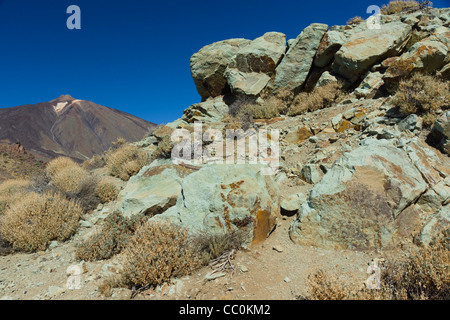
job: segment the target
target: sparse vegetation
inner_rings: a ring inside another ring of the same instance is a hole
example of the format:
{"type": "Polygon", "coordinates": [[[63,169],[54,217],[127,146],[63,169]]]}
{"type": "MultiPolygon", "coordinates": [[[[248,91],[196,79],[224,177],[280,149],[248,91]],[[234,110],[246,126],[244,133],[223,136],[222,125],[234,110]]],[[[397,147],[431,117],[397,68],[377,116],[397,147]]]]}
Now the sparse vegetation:
{"type": "Polygon", "coordinates": [[[63,241],[69,239],[74,233],[78,226],[78,222],[83,212],[81,207],[75,200],[67,200],[63,195],[56,193],[36,194],[38,193],[29,193],[13,204],[0,219],[0,236],[10,243],[16,249],[31,252],[41,250],[45,250],[52,240],[63,241]]]}
{"type": "Polygon", "coordinates": [[[106,166],[112,176],[118,177],[124,181],[128,181],[130,177],[138,173],[142,167],[148,163],[149,157],[146,152],[133,145],[129,144],[123,144],[117,149],[107,153],[106,158],[106,166]]]}
{"type": "Polygon", "coordinates": [[[390,1],[389,4],[385,5],[381,8],[381,13],[384,15],[389,15],[396,14],[404,12],[411,12],[423,9],[429,6],[433,6],[431,1],[424,1],[402,0],[396,0],[394,1],[390,1]]]}
{"type": "Polygon", "coordinates": [[[54,159],[48,163],[46,168],[46,172],[49,178],[53,178],[56,174],[60,172],[64,169],[73,167],[77,167],[78,165],[75,161],[67,157],[59,157],[54,159]]]}
{"type": "Polygon", "coordinates": [[[130,238],[135,232],[138,226],[143,223],[146,217],[136,216],[132,218],[126,218],[117,211],[106,218],[102,227],[101,230],[85,241],[78,246],[76,252],[76,257],[80,260],[91,261],[108,259],[122,251],[126,247],[129,242],[130,238]]]}
{"type": "Polygon", "coordinates": [[[225,252],[233,249],[237,250],[241,249],[244,242],[244,233],[240,230],[229,233],[221,234],[214,234],[204,233],[197,236],[193,239],[194,247],[198,249],[198,254],[200,258],[203,265],[207,265],[210,261],[219,257],[225,252]]]}
{"type": "Polygon", "coordinates": [[[364,21],[360,16],[356,16],[347,21],[347,25],[353,25],[358,24],[364,22],[364,21]]]}
{"type": "Polygon", "coordinates": [[[324,300],[440,300],[448,300],[450,297],[450,254],[448,238],[440,240],[428,247],[421,247],[410,253],[405,260],[399,261],[388,261],[382,269],[381,278],[381,289],[371,289],[349,283],[340,279],[335,275],[327,273],[322,270],[318,270],[309,276],[309,287],[311,294],[311,299],[324,300]]]}
{"type": "Polygon", "coordinates": [[[105,203],[113,201],[117,198],[119,191],[113,178],[109,177],[105,177],[107,178],[104,178],[98,183],[96,188],[96,192],[100,199],[102,203],[105,203]]]}
{"type": "Polygon", "coordinates": [[[170,136],[164,136],[160,142],[159,142],[155,151],[153,152],[152,157],[153,159],[164,158],[168,158],[171,156],[171,152],[174,146],[170,136]]]}
{"type": "Polygon", "coordinates": [[[296,96],[288,111],[288,115],[293,116],[299,115],[307,112],[311,112],[329,107],[342,95],[342,85],[339,83],[333,82],[317,88],[310,92],[303,92],[296,96]]]}
{"type": "Polygon", "coordinates": [[[10,204],[14,203],[16,200],[20,199],[23,195],[27,193],[27,189],[31,186],[32,182],[29,180],[21,179],[13,180],[6,180],[0,184],[0,215],[3,214],[10,204]]]}
{"type": "Polygon", "coordinates": [[[131,239],[129,244],[124,252],[126,258],[124,266],[124,277],[130,285],[141,287],[149,285],[159,285],[166,281],[173,276],[182,276],[191,273],[198,265],[198,258],[188,238],[188,231],[178,226],[165,222],[159,222],[151,221],[139,227],[136,233],[131,239]]]}
{"type": "Polygon", "coordinates": [[[78,193],[80,190],[85,180],[89,178],[89,173],[85,169],[81,168],[78,164],[74,164],[76,165],[72,166],[61,168],[61,170],[56,172],[52,175],[51,182],[52,184],[62,191],[66,193],[78,193]]]}
{"type": "Polygon", "coordinates": [[[450,105],[450,83],[430,75],[416,74],[409,78],[401,81],[397,91],[392,101],[394,105],[399,107],[401,111],[407,115],[412,114],[417,114],[424,117],[424,124],[428,126],[432,125],[437,118],[437,111],[449,109],[450,105]]]}

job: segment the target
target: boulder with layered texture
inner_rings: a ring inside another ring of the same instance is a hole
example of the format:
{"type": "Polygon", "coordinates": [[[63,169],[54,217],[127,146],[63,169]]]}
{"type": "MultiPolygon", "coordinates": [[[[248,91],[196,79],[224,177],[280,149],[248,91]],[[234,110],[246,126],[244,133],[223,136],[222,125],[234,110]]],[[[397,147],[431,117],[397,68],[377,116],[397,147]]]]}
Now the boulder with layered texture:
{"type": "Polygon", "coordinates": [[[276,225],[277,218],[280,213],[280,200],[279,189],[272,176],[261,175],[261,165],[208,165],[181,180],[181,193],[178,198],[176,205],[152,219],[169,221],[188,228],[191,234],[203,233],[222,234],[244,229],[247,245],[259,242],[265,239],[276,225]]]}
{"type": "Polygon", "coordinates": [[[291,226],[290,233],[291,239],[297,243],[322,247],[363,249],[392,248],[404,243],[410,243],[419,236],[422,229],[445,203],[445,199],[439,197],[435,210],[428,211],[420,205],[422,197],[427,191],[436,189],[450,173],[449,161],[433,149],[415,139],[403,149],[398,148],[391,141],[370,139],[362,146],[340,157],[323,178],[311,191],[308,202],[304,204],[291,226]]]}
{"type": "Polygon", "coordinates": [[[390,22],[382,25],[381,29],[368,29],[353,33],[346,42],[335,55],[335,60],[333,64],[334,71],[351,82],[355,82],[374,65],[389,57],[398,55],[404,47],[409,39],[412,27],[407,24],[399,22],[390,22]]]}
{"type": "Polygon", "coordinates": [[[227,82],[224,76],[225,71],[232,60],[240,49],[251,43],[251,40],[241,39],[229,39],[206,46],[192,56],[190,61],[191,73],[198,92],[204,101],[205,100],[210,97],[216,97],[224,94],[227,88],[227,82]]]}
{"type": "Polygon", "coordinates": [[[281,89],[298,92],[303,88],[313,63],[314,58],[324,35],[328,31],[328,26],[324,24],[311,24],[290,44],[289,49],[280,64],[276,69],[276,74],[273,85],[273,89],[276,91],[281,89]]]}
{"type": "Polygon", "coordinates": [[[278,65],[286,52],[286,35],[276,32],[269,32],[251,42],[250,44],[244,47],[238,52],[226,71],[225,76],[232,92],[236,94],[242,94],[246,95],[257,96],[266,86],[278,65]]]}

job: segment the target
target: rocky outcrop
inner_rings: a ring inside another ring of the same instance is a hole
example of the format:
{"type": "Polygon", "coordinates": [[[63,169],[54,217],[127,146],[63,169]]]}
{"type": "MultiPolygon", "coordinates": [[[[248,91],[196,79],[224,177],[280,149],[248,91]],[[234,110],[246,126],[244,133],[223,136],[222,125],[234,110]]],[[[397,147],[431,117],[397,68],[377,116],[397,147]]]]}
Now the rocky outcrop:
{"type": "Polygon", "coordinates": [[[286,37],[283,33],[269,32],[251,42],[250,44],[240,49],[226,70],[225,77],[233,93],[253,96],[257,96],[266,86],[270,80],[277,66],[283,57],[286,51],[286,37]]]}
{"type": "Polygon", "coordinates": [[[385,23],[381,29],[367,29],[353,34],[335,55],[335,60],[333,64],[334,71],[351,82],[355,82],[374,65],[389,57],[398,55],[404,47],[409,38],[411,27],[407,24],[399,22],[385,23]]]}
{"type": "Polygon", "coordinates": [[[231,40],[220,41],[204,47],[197,53],[192,56],[190,61],[191,73],[198,92],[202,98],[203,101],[210,97],[216,97],[224,94],[227,88],[227,82],[224,76],[224,74],[228,66],[239,50],[249,44],[252,41],[244,39],[229,39],[231,40]]]}
{"type": "Polygon", "coordinates": [[[450,155],[450,111],[447,111],[436,121],[432,129],[432,133],[435,137],[435,138],[439,140],[440,147],[441,147],[443,152],[450,155]]]}
{"type": "Polygon", "coordinates": [[[290,45],[289,49],[282,61],[276,70],[276,74],[273,85],[273,89],[276,91],[282,89],[296,92],[297,93],[302,89],[308,76],[310,70],[315,56],[325,32],[328,30],[328,26],[324,24],[312,24],[305,29],[290,45]]]}
{"type": "Polygon", "coordinates": [[[197,121],[204,122],[204,123],[217,122],[221,121],[224,116],[228,114],[229,108],[227,104],[223,101],[223,97],[220,96],[213,99],[210,99],[206,101],[201,103],[195,104],[186,109],[183,114],[181,120],[187,123],[193,123],[197,121]]]}
{"type": "MultiPolygon", "coordinates": [[[[450,175],[448,161],[428,146],[413,139],[407,147],[400,149],[387,140],[369,139],[363,145],[339,158],[318,184],[312,189],[307,203],[303,205],[296,219],[291,226],[290,233],[292,240],[301,244],[325,247],[370,249],[377,248],[390,248],[417,240],[425,224],[435,217],[435,212],[428,212],[416,204],[427,191],[433,190],[450,175]]],[[[445,199],[439,198],[438,203],[439,209],[445,203],[445,199]]]]}
{"type": "Polygon", "coordinates": [[[265,240],[276,225],[277,218],[280,212],[280,197],[278,188],[272,177],[260,174],[261,167],[257,165],[208,165],[180,180],[181,192],[176,201],[176,205],[152,219],[163,219],[188,228],[191,233],[217,233],[221,234],[231,232],[239,229],[245,232],[247,245],[265,240]]]}

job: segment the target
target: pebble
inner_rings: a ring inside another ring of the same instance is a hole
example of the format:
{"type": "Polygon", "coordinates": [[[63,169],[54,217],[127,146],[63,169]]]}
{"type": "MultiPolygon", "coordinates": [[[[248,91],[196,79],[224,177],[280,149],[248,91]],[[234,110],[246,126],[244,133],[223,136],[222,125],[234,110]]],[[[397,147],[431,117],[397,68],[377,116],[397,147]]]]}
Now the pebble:
{"type": "Polygon", "coordinates": [[[276,252],[282,253],[283,252],[283,248],[281,246],[277,245],[275,245],[274,247],[273,245],[273,250],[278,251],[276,252]]]}
{"type": "Polygon", "coordinates": [[[284,282],[289,283],[291,282],[291,279],[287,277],[285,277],[284,280],[284,282]]]}

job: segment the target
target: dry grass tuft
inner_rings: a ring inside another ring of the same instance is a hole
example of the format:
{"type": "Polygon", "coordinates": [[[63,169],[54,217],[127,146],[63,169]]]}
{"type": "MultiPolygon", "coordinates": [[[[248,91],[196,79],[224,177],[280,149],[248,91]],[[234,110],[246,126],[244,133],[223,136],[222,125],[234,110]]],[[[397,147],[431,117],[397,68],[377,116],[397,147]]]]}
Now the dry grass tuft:
{"type": "Polygon", "coordinates": [[[96,187],[96,192],[100,199],[102,203],[105,203],[113,201],[117,198],[119,191],[114,180],[115,179],[110,177],[106,177],[101,180],[98,183],[96,187]]]}
{"type": "Polygon", "coordinates": [[[78,193],[81,189],[81,187],[85,181],[89,178],[89,174],[87,171],[76,164],[75,166],[64,167],[60,171],[56,171],[52,176],[51,183],[60,190],[65,193],[78,193]]]}
{"type": "Polygon", "coordinates": [[[130,177],[138,173],[142,167],[148,163],[149,159],[148,154],[144,151],[133,145],[127,144],[123,144],[117,149],[107,153],[106,158],[106,166],[112,176],[118,177],[124,181],[128,181],[130,177]]]}
{"type": "Polygon", "coordinates": [[[428,247],[421,247],[410,253],[405,260],[389,261],[382,267],[381,276],[381,289],[371,289],[350,283],[338,278],[336,275],[327,273],[322,270],[316,271],[309,276],[309,289],[311,294],[310,299],[319,300],[446,300],[450,299],[450,254],[448,241],[448,237],[445,242],[441,240],[428,247]]]}
{"type": "Polygon", "coordinates": [[[307,112],[311,112],[329,107],[340,97],[343,95],[342,89],[342,84],[333,82],[320,87],[316,87],[313,91],[309,92],[303,92],[299,94],[295,97],[293,102],[290,107],[288,113],[289,116],[294,116],[306,113],[307,112]]]}
{"type": "Polygon", "coordinates": [[[20,201],[16,201],[5,213],[0,220],[0,233],[3,239],[9,242],[16,249],[31,252],[46,249],[51,241],[55,240],[60,241],[66,240],[72,236],[78,227],[78,222],[83,212],[81,206],[76,202],[72,200],[67,200],[63,195],[56,193],[55,194],[49,193],[44,194],[30,193],[23,197],[20,201]]]}
{"type": "Polygon", "coordinates": [[[404,12],[411,12],[421,10],[429,6],[433,6],[431,1],[424,1],[402,0],[393,0],[395,1],[390,1],[389,4],[385,5],[381,8],[381,14],[385,15],[389,15],[396,14],[404,12]]]}
{"type": "Polygon", "coordinates": [[[7,208],[16,201],[20,199],[27,193],[27,189],[32,185],[32,181],[23,179],[11,180],[6,180],[0,184],[0,215],[4,213],[7,208]]]}
{"type": "Polygon", "coordinates": [[[159,222],[151,221],[140,227],[130,241],[125,251],[125,255],[126,259],[123,272],[126,279],[129,284],[140,287],[150,285],[159,285],[166,281],[173,276],[182,276],[190,273],[199,265],[198,258],[188,239],[188,234],[187,230],[175,225],[165,222],[159,222]]]}
{"type": "Polygon", "coordinates": [[[58,157],[49,162],[47,165],[46,171],[49,178],[53,178],[55,174],[63,170],[64,169],[72,167],[78,167],[78,164],[73,160],[69,158],[65,157],[58,157]]]}
{"type": "Polygon", "coordinates": [[[408,115],[411,114],[416,114],[424,116],[424,124],[428,126],[432,125],[438,117],[437,111],[441,109],[446,111],[450,106],[450,85],[448,81],[444,81],[436,77],[430,75],[416,74],[411,77],[411,78],[401,81],[392,102],[394,105],[399,107],[402,112],[408,115]]]}
{"type": "Polygon", "coordinates": [[[353,25],[358,24],[364,22],[364,20],[359,16],[355,16],[357,17],[354,17],[347,21],[347,25],[353,25]]]}
{"type": "Polygon", "coordinates": [[[229,251],[233,249],[237,250],[241,249],[243,244],[245,241],[245,235],[243,231],[239,230],[233,232],[224,234],[214,234],[204,233],[196,236],[193,242],[194,247],[198,250],[198,255],[201,260],[201,264],[206,265],[212,260],[217,258],[221,256],[224,252],[229,251]]]}
{"type": "Polygon", "coordinates": [[[171,156],[171,152],[174,146],[170,136],[166,135],[162,139],[158,144],[156,149],[152,154],[152,159],[165,158],[170,158],[171,156]]]}

